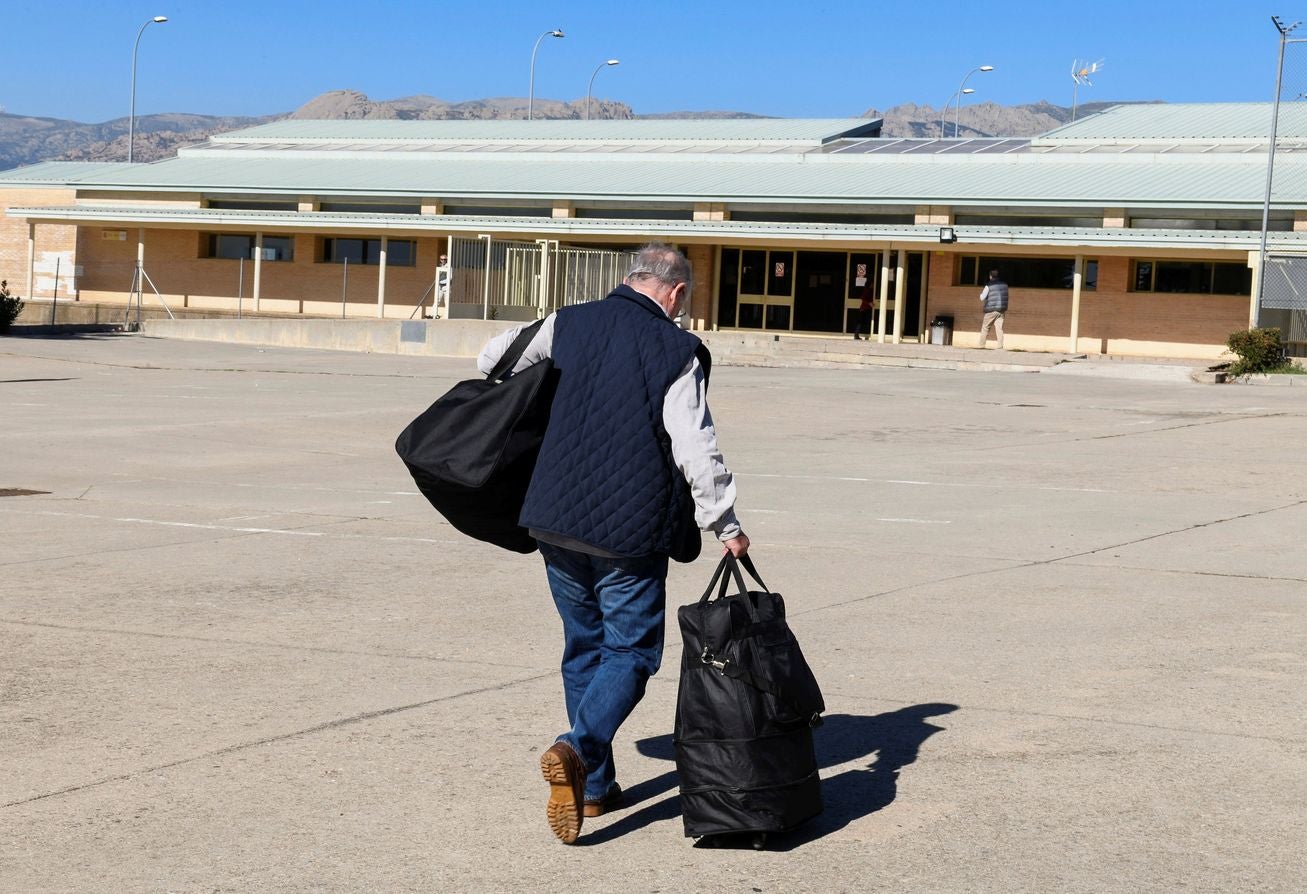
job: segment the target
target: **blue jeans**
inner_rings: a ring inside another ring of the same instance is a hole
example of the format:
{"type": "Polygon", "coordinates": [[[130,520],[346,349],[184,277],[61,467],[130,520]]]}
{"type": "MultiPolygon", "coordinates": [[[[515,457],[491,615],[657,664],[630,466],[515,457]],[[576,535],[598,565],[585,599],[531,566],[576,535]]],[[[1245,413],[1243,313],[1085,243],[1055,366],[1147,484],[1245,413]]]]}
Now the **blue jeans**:
{"type": "Polygon", "coordinates": [[[662,658],[668,557],[652,556],[633,559],[597,557],[540,542],[552,594],[563,623],[565,643],[561,668],[570,730],[558,738],[572,746],[588,768],[585,799],[602,799],[616,778],[610,747],[616,732],[644,695],[647,679],[658,670],[662,658]]]}

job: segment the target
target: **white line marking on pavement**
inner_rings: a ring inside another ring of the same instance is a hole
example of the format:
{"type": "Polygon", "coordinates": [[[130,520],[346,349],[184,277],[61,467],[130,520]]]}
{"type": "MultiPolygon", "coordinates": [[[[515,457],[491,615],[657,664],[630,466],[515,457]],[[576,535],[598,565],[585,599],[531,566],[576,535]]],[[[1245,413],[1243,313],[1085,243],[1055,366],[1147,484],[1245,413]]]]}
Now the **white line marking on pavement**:
{"type": "Polygon", "coordinates": [[[216,525],[147,519],[111,517],[105,520],[120,522],[212,530],[224,530],[245,533],[263,533],[313,537],[324,536],[323,532],[311,532],[277,529],[216,525]]]}
{"type": "Polygon", "coordinates": [[[2,513],[12,514],[80,518],[93,520],[223,531],[238,533],[259,533],[313,537],[454,545],[466,543],[466,540],[394,536],[379,536],[353,533],[291,530],[194,523],[123,517],[109,517],[91,514],[50,511],[26,512],[20,510],[0,509],[2,513]]]}
{"type": "MultiPolygon", "coordinates": [[[[904,479],[877,479],[856,477],[735,472],[742,477],[750,477],[784,479],[855,482],[936,487],[970,488],[1011,490],[1021,485],[951,482],[934,482],[904,479]]],[[[1026,488],[1043,491],[1098,493],[1112,493],[1106,489],[1046,486],[1035,486],[1026,488]]]]}
{"type": "Polygon", "coordinates": [[[951,524],[951,520],[934,520],[906,518],[878,518],[875,520],[881,522],[896,523],[927,524],[951,524]]]}

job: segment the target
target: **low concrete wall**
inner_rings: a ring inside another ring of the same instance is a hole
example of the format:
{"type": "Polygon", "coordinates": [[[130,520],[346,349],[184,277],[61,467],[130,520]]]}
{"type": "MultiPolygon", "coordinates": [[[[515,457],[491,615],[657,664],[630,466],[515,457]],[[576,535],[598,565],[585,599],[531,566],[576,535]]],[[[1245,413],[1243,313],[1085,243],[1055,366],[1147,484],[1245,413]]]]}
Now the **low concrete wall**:
{"type": "MultiPolygon", "coordinates": [[[[238,344],[431,356],[474,357],[489,338],[518,324],[510,320],[445,319],[425,321],[246,318],[218,320],[146,320],[141,329],[146,336],[215,341],[238,344]]],[[[768,333],[730,332],[699,332],[718,365],[832,368],[875,365],[915,366],[949,369],[1048,368],[1067,359],[1070,355],[976,350],[965,348],[921,345],[910,343],[898,345],[858,342],[849,339],[775,335],[768,333]]]]}
{"type": "Polygon", "coordinates": [[[490,337],[515,325],[510,321],[459,320],[409,321],[375,320],[276,319],[259,318],[235,320],[148,320],[143,322],[142,331],[147,336],[244,344],[379,353],[467,357],[476,355],[490,337]]]}

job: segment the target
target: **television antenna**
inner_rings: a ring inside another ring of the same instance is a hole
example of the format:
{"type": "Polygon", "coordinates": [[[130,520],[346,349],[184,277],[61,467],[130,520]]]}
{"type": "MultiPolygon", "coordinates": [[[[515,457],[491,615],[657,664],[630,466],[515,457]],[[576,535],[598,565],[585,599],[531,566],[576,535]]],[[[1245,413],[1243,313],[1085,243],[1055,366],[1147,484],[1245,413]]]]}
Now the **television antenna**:
{"type": "Polygon", "coordinates": [[[1078,99],[1078,89],[1082,84],[1086,86],[1093,86],[1090,77],[1103,69],[1106,61],[1102,59],[1092,62],[1077,59],[1073,61],[1070,75],[1074,83],[1073,94],[1073,102],[1071,112],[1071,121],[1075,122],[1078,99]]]}

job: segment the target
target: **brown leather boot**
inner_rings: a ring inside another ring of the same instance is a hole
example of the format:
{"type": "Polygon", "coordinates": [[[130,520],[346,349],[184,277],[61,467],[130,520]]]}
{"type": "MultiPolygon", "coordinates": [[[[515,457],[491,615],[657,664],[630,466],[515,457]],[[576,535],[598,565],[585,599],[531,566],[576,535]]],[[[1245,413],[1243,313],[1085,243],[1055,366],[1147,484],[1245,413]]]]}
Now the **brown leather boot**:
{"type": "Polygon", "coordinates": [[[586,799],[583,803],[583,816],[587,818],[599,817],[611,810],[615,809],[620,805],[622,798],[622,790],[619,784],[614,782],[607,792],[600,799],[586,799]]]}
{"type": "Polygon", "coordinates": [[[569,744],[559,741],[545,751],[540,760],[542,774],[550,786],[550,795],[547,804],[547,818],[550,828],[559,840],[566,844],[573,844],[579,835],[583,818],[584,789],[587,772],[583,761],[569,744]]]}

